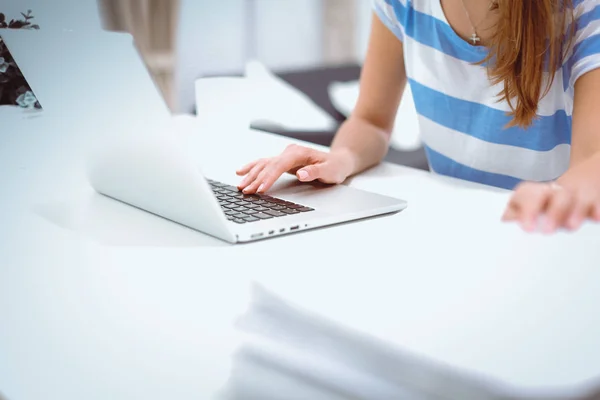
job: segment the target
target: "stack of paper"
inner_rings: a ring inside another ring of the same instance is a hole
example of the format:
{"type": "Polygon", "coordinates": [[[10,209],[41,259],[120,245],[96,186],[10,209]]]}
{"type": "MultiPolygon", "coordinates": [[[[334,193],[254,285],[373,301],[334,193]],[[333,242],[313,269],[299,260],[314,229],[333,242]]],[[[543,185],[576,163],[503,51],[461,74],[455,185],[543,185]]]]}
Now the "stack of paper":
{"type": "Polygon", "coordinates": [[[227,400],[268,399],[309,399],[314,400],[361,399],[378,400],[401,399],[439,399],[482,400],[499,398],[492,388],[481,381],[409,354],[379,340],[344,328],[314,314],[293,306],[259,286],[255,286],[252,305],[238,322],[238,328],[246,334],[246,340],[235,357],[229,382],[222,398],[227,400]]]}

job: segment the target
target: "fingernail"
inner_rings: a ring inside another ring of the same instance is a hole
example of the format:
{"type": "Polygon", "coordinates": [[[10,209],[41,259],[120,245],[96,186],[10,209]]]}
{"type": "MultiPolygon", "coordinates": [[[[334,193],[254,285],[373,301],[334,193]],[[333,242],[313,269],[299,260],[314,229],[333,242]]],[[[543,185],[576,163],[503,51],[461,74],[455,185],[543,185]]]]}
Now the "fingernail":
{"type": "Polygon", "coordinates": [[[527,232],[531,232],[535,230],[536,228],[535,224],[533,223],[535,222],[530,219],[526,219],[525,221],[521,221],[520,226],[521,224],[522,229],[527,232]]]}
{"type": "Polygon", "coordinates": [[[304,180],[308,178],[308,173],[306,171],[302,170],[300,170],[299,172],[298,170],[298,175],[299,179],[304,180]]]}
{"type": "Polygon", "coordinates": [[[549,234],[547,233],[552,233],[555,229],[555,225],[553,221],[549,219],[545,221],[543,229],[543,232],[549,234]]]}
{"type": "Polygon", "coordinates": [[[569,220],[568,225],[570,229],[577,229],[579,225],[579,218],[575,217],[573,217],[569,220]]]}
{"type": "Polygon", "coordinates": [[[263,192],[265,186],[266,185],[262,184],[258,187],[257,192],[263,192]]]}

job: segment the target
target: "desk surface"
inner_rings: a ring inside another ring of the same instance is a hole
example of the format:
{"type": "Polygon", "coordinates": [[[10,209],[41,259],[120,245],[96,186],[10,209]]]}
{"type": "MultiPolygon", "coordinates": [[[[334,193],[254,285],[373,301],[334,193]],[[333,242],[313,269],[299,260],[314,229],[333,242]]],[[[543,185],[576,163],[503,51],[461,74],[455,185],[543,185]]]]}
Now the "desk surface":
{"type": "MultiPolygon", "coordinates": [[[[540,394],[552,389],[569,394],[581,394],[600,374],[600,315],[597,311],[600,283],[598,226],[587,225],[576,235],[561,234],[551,237],[527,235],[514,226],[498,222],[508,194],[386,163],[350,181],[350,185],[404,198],[410,203],[408,209],[396,215],[328,228],[246,245],[233,246],[94,194],[85,183],[83,151],[90,137],[65,130],[61,141],[53,140],[48,133],[65,126],[47,118],[29,135],[5,137],[0,147],[0,171],[6,177],[0,207],[0,255],[0,391],[8,400],[51,399],[209,398],[228,378],[231,354],[239,340],[231,321],[245,309],[251,282],[256,282],[347,326],[389,341],[405,350],[493,380],[510,392],[540,394]]],[[[278,153],[290,140],[259,132],[214,132],[208,137],[192,127],[182,139],[208,177],[236,183],[235,168],[244,161],[278,153]]]]}

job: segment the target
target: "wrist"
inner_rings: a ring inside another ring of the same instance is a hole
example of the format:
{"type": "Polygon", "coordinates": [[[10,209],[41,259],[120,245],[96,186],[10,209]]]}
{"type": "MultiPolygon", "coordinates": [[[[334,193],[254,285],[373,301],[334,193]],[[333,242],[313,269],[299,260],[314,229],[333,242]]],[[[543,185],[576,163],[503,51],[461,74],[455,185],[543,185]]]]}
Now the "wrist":
{"type": "Polygon", "coordinates": [[[600,151],[591,156],[570,167],[563,175],[555,181],[560,185],[565,186],[569,186],[571,182],[576,182],[581,180],[582,178],[587,180],[591,179],[600,180],[600,174],[597,172],[600,171],[600,151]]]}
{"type": "Polygon", "coordinates": [[[346,177],[346,178],[356,173],[358,169],[358,156],[355,152],[350,149],[346,147],[341,147],[339,148],[333,148],[330,150],[330,154],[337,158],[342,166],[343,171],[346,177]]]}

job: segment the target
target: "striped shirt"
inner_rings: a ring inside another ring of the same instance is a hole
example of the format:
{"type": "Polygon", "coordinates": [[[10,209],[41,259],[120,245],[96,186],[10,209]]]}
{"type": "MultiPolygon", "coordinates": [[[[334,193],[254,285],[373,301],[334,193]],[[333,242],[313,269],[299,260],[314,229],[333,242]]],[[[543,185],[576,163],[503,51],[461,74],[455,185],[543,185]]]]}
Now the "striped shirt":
{"type": "Polygon", "coordinates": [[[561,68],[556,74],[551,90],[540,102],[536,119],[531,127],[524,129],[517,127],[505,128],[511,118],[506,114],[511,109],[506,101],[498,102],[498,96],[502,83],[495,87],[491,84],[484,66],[472,64],[485,58],[486,50],[484,46],[473,46],[458,36],[448,23],[439,0],[374,0],[374,10],[383,23],[403,42],[405,66],[418,117],[421,136],[432,172],[512,190],[520,181],[551,181],[561,176],[569,168],[574,87],[576,80],[584,74],[600,66],[600,0],[574,0],[576,31],[575,41],[561,68]]]}

